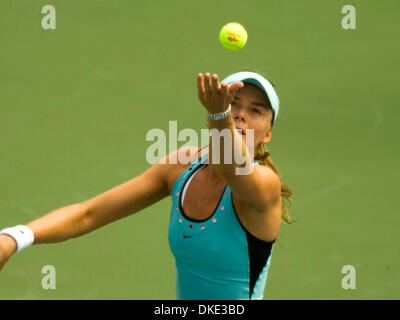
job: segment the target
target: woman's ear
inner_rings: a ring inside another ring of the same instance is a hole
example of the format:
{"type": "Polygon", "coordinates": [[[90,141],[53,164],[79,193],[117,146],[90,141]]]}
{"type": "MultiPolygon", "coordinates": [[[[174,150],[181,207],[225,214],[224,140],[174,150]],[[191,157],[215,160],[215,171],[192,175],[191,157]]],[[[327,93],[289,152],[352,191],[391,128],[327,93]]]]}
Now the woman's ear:
{"type": "Polygon", "coordinates": [[[272,128],[270,128],[266,133],[263,138],[262,141],[263,144],[266,144],[271,140],[272,136],[272,128]]]}

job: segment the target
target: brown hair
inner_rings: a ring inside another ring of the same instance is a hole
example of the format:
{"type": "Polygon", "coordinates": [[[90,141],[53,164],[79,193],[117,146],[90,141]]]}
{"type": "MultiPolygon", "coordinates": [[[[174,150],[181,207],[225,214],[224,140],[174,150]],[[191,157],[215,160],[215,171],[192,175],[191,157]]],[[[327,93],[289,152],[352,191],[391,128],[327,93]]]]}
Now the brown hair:
{"type": "MultiPolygon", "coordinates": [[[[257,161],[262,165],[267,166],[273,170],[280,178],[280,174],[277,168],[273,163],[270,156],[269,152],[265,148],[264,144],[260,143],[256,148],[255,153],[255,160],[257,161]]],[[[291,225],[293,222],[288,212],[284,199],[286,199],[291,205],[292,196],[292,192],[291,188],[287,185],[281,182],[281,193],[282,201],[281,199],[282,209],[282,217],[285,222],[291,225]]]]}

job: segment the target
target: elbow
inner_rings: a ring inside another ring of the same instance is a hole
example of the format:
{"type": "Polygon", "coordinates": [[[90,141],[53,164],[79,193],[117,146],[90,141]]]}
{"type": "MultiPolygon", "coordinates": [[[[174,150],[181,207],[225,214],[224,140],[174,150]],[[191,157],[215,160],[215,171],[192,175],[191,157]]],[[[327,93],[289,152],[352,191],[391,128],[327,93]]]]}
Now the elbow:
{"type": "Polygon", "coordinates": [[[83,203],[78,203],[80,213],[79,230],[80,230],[79,235],[82,235],[88,233],[93,230],[92,224],[90,216],[90,209],[89,205],[85,202],[81,202],[83,203]]]}

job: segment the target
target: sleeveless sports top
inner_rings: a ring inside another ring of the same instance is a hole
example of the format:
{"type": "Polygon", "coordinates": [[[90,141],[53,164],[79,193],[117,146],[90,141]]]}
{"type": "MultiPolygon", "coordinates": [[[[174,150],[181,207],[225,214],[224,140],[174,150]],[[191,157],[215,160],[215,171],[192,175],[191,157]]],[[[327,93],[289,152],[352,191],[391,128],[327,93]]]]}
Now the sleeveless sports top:
{"type": "Polygon", "coordinates": [[[204,220],[194,220],[188,217],[183,210],[183,196],[191,179],[208,161],[208,155],[205,155],[194,163],[181,174],[174,184],[172,191],[172,206],[169,225],[168,238],[170,249],[175,258],[177,277],[176,281],[177,299],[196,300],[246,300],[250,299],[262,300],[264,291],[274,242],[267,242],[259,239],[250,234],[240,222],[234,208],[231,189],[226,186],[217,206],[211,216],[204,220]]]}

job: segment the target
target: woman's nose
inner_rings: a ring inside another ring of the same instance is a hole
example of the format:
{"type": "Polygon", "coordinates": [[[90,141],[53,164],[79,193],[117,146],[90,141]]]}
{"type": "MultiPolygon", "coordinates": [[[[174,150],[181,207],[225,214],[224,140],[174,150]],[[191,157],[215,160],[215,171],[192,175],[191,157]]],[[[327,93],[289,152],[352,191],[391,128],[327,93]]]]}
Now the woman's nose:
{"type": "Polygon", "coordinates": [[[234,118],[235,119],[244,121],[246,117],[246,114],[244,108],[240,108],[236,110],[235,109],[234,118]]]}

